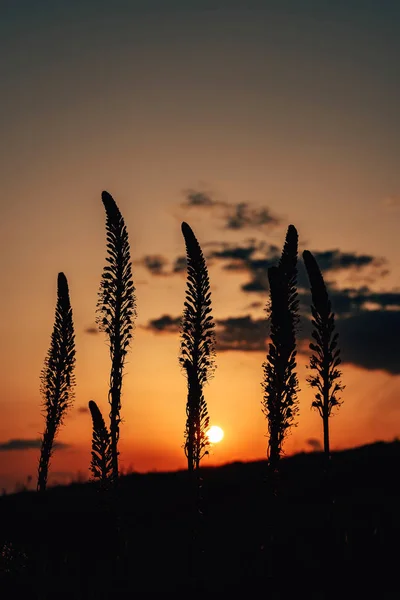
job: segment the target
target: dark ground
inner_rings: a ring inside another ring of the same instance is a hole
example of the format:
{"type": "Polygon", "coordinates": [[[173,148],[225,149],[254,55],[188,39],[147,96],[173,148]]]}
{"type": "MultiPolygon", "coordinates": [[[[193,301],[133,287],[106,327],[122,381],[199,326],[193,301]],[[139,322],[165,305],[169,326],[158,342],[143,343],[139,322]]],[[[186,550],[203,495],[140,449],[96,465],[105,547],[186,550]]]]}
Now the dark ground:
{"type": "Polygon", "coordinates": [[[121,479],[118,502],[120,535],[116,535],[114,513],[102,505],[103,496],[90,484],[74,484],[50,489],[43,497],[34,492],[24,492],[0,498],[0,545],[3,549],[0,571],[0,597],[61,598],[237,598],[351,598],[355,600],[367,598],[400,598],[400,442],[380,443],[333,454],[329,485],[324,478],[321,453],[302,454],[282,460],[277,501],[271,503],[266,482],[266,462],[236,463],[222,467],[203,469],[204,514],[202,540],[203,553],[196,558],[197,583],[188,577],[190,517],[187,474],[183,472],[125,476],[121,479]]]}

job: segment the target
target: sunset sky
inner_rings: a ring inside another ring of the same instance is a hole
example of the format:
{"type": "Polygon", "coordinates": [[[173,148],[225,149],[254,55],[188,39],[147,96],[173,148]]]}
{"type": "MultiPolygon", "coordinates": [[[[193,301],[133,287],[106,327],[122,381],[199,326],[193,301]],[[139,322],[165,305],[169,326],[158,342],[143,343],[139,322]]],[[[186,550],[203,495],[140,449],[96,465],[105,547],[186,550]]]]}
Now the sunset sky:
{"type": "MultiPolygon", "coordinates": [[[[50,482],[68,482],[78,474],[89,476],[91,429],[88,401],[93,398],[107,414],[107,388],[110,363],[105,336],[95,330],[95,308],[106,249],[102,189],[112,194],[124,216],[130,238],[138,316],[122,390],[121,467],[141,471],[184,468],[183,443],[187,383],[178,365],[179,339],[178,317],[182,314],[185,288],[184,242],[180,228],[183,219],[191,225],[208,260],[217,337],[217,370],[205,391],[212,423],[222,427],[226,435],[204,464],[265,458],[267,424],[261,410],[262,365],[266,354],[267,267],[276,263],[290,222],[299,230],[300,249],[314,252],[328,283],[340,335],[343,363],[344,402],[330,423],[333,450],[400,436],[400,78],[398,73],[400,5],[396,0],[305,1],[128,0],[3,0],[0,5],[0,179],[1,183],[0,406],[0,487],[13,491],[16,481],[36,480],[39,451],[37,441],[43,429],[39,380],[53,325],[58,271],[68,277],[76,334],[76,398],[62,428],[50,470],[50,482]]],[[[312,393],[306,382],[307,330],[299,333],[298,375],[301,389],[299,422],[285,442],[285,453],[311,450],[322,437],[322,420],[311,408],[312,393]]],[[[299,289],[303,316],[308,316],[307,279],[299,265],[299,289]]]]}

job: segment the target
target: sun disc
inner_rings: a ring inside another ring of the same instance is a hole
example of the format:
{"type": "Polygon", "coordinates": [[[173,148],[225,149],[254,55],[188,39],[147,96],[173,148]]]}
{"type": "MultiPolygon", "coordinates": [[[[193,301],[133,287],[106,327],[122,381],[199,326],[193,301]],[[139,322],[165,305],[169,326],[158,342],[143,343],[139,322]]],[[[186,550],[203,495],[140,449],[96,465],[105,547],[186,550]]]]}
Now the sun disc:
{"type": "Polygon", "coordinates": [[[222,429],[218,426],[214,425],[212,426],[211,426],[207,432],[207,436],[210,442],[212,443],[216,443],[220,442],[223,438],[224,437],[224,433],[222,429]]]}

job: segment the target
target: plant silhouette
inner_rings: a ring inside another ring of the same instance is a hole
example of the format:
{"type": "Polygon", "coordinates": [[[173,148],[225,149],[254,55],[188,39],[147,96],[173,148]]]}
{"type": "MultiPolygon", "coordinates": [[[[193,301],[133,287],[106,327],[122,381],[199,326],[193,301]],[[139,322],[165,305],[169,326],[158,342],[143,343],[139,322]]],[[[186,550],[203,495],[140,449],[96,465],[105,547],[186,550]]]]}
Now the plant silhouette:
{"type": "Polygon", "coordinates": [[[110,435],[100,410],[95,402],[91,400],[88,403],[92,419],[93,428],[92,439],[91,464],[90,468],[94,478],[99,481],[100,487],[103,491],[107,489],[112,478],[112,461],[110,441],[110,435]]]}
{"type": "Polygon", "coordinates": [[[264,388],[263,411],[267,418],[269,434],[268,451],[268,461],[271,474],[276,472],[281,454],[283,441],[298,412],[298,403],[297,399],[298,383],[296,372],[296,328],[298,323],[297,274],[297,261],[298,235],[294,225],[289,225],[284,246],[278,267],[269,267],[268,274],[270,289],[270,336],[271,340],[266,361],[263,366],[264,370],[263,390],[264,388]]]}
{"type": "Polygon", "coordinates": [[[312,405],[319,413],[323,421],[324,453],[326,469],[330,462],[329,419],[333,408],[341,404],[339,396],[344,387],[339,380],[341,372],[338,368],[341,362],[338,344],[338,335],[335,331],[335,321],[325,283],[317,262],[311,252],[304,250],[303,257],[311,287],[312,301],[311,309],[313,330],[312,335],[314,341],[309,346],[313,353],[310,358],[310,369],[317,372],[306,379],[315,390],[315,398],[312,405]]]}
{"type": "Polygon", "coordinates": [[[67,410],[71,405],[74,396],[73,391],[75,383],[74,373],[75,361],[75,340],[72,313],[67,279],[64,273],[59,273],[57,283],[57,298],[54,327],[52,333],[50,346],[41,375],[41,392],[45,413],[46,423],[41,445],[41,451],[38,470],[38,478],[37,489],[41,492],[46,490],[49,465],[52,454],[54,441],[67,410]]]}
{"type": "Polygon", "coordinates": [[[135,290],[132,278],[132,267],[128,235],[124,220],[112,196],[108,192],[102,191],[102,199],[106,214],[107,257],[101,280],[97,310],[98,314],[97,321],[101,330],[107,334],[110,346],[111,367],[108,398],[110,406],[110,428],[111,444],[112,478],[115,486],[118,478],[118,446],[120,422],[122,378],[125,359],[132,336],[133,322],[136,315],[136,307],[135,290]]]}
{"type": "Polygon", "coordinates": [[[193,589],[198,593],[202,588],[204,575],[202,562],[203,556],[202,531],[203,533],[202,510],[203,499],[201,494],[202,482],[200,475],[200,461],[208,452],[209,441],[207,435],[209,420],[207,406],[203,392],[203,387],[213,373],[215,356],[215,341],[214,324],[211,312],[211,295],[207,268],[201,248],[190,226],[183,221],[182,232],[185,240],[187,259],[187,283],[181,332],[181,350],[179,359],[186,373],[188,389],[186,409],[186,421],[184,451],[187,458],[190,483],[190,527],[191,531],[188,558],[188,571],[193,589]]]}
{"type": "Polygon", "coordinates": [[[182,232],[185,240],[187,257],[187,279],[186,298],[181,331],[181,353],[179,359],[186,373],[188,385],[188,391],[186,411],[187,417],[185,435],[185,454],[187,458],[189,473],[198,470],[201,460],[207,452],[209,442],[206,434],[209,424],[209,419],[207,407],[203,392],[203,387],[213,373],[215,356],[215,342],[214,325],[211,310],[211,296],[208,273],[204,257],[200,246],[189,224],[182,222],[182,232]]]}

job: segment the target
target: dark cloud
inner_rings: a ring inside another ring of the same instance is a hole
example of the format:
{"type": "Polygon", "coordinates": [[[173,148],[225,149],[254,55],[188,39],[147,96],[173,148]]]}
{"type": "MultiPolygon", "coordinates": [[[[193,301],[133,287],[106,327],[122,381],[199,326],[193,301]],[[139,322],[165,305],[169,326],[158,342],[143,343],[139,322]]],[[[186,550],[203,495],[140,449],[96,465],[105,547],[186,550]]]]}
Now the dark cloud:
{"type": "Polygon", "coordinates": [[[182,205],[185,208],[194,207],[216,211],[216,216],[220,219],[224,221],[223,229],[236,230],[241,230],[247,228],[260,228],[264,226],[275,226],[281,223],[281,219],[274,215],[268,207],[253,207],[248,203],[241,202],[236,204],[229,202],[217,200],[208,192],[190,189],[184,191],[185,199],[182,205]]]}
{"type": "MultiPolygon", "coordinates": [[[[385,259],[367,255],[358,255],[355,253],[343,253],[338,250],[331,250],[323,252],[312,252],[315,257],[321,270],[324,275],[335,272],[353,269],[360,270],[366,266],[375,271],[374,276],[369,277],[371,281],[386,274],[388,271],[383,268],[386,264],[385,259]]],[[[253,258],[251,254],[248,260],[243,260],[241,269],[248,271],[251,277],[249,281],[241,286],[242,291],[250,293],[256,293],[267,294],[269,287],[267,273],[269,267],[278,264],[280,256],[280,250],[275,246],[268,246],[270,247],[257,248],[257,253],[264,252],[264,258],[253,258]]],[[[298,288],[301,290],[309,290],[309,282],[306,270],[302,259],[299,256],[298,267],[298,288]]],[[[337,299],[338,303],[343,302],[348,302],[348,298],[342,296],[337,299]]],[[[335,288],[331,286],[332,294],[335,294],[335,288]]]]}
{"type": "Polygon", "coordinates": [[[148,270],[152,275],[161,276],[167,275],[170,273],[165,272],[164,268],[168,264],[168,260],[164,257],[160,255],[147,255],[134,263],[137,265],[142,266],[148,270]]]}
{"type": "Polygon", "coordinates": [[[216,206],[220,204],[219,202],[213,199],[209,193],[202,191],[198,191],[191,189],[184,191],[185,196],[185,200],[183,205],[187,207],[194,207],[192,206],[200,207],[204,207],[208,208],[216,206]]]}
{"type": "MultiPolygon", "coordinates": [[[[342,317],[354,315],[364,311],[370,312],[376,310],[400,310],[400,292],[393,291],[387,292],[373,292],[366,286],[359,288],[352,288],[338,289],[327,283],[327,289],[332,305],[332,309],[336,315],[342,317]]],[[[311,303],[311,295],[309,291],[302,291],[299,293],[300,309],[307,313],[311,303]]]]}
{"type": "Polygon", "coordinates": [[[180,331],[181,317],[172,317],[166,314],[156,319],[150,320],[146,326],[141,327],[145,329],[157,333],[167,332],[165,333],[176,333],[180,331]]]}
{"type": "Polygon", "coordinates": [[[221,319],[216,321],[216,332],[217,350],[221,351],[225,351],[266,352],[266,342],[268,335],[268,324],[266,319],[254,319],[249,315],[241,317],[230,317],[226,319],[221,319]]]}
{"type": "Polygon", "coordinates": [[[322,271],[324,272],[355,268],[358,269],[368,266],[379,267],[385,266],[387,262],[385,259],[368,255],[342,252],[338,249],[337,249],[320,252],[313,252],[313,255],[322,271]]]}
{"type": "MultiPolygon", "coordinates": [[[[355,365],[370,370],[382,370],[395,375],[400,374],[400,346],[399,342],[400,322],[400,310],[364,310],[356,314],[336,319],[336,328],[339,333],[339,340],[342,362],[355,365]]],[[[266,352],[269,330],[268,318],[255,318],[247,315],[216,320],[216,334],[217,350],[221,352],[225,351],[266,352]]],[[[157,319],[151,320],[145,328],[156,333],[179,333],[180,318],[165,315],[157,319]]],[[[311,335],[312,327],[310,319],[301,314],[298,335],[298,348],[301,353],[309,355],[308,345],[311,335]]]]}
{"type": "MultiPolygon", "coordinates": [[[[216,320],[216,329],[217,347],[218,351],[238,350],[247,351],[264,351],[266,347],[265,345],[268,325],[266,319],[254,319],[249,315],[241,317],[232,317],[216,320]]],[[[157,319],[150,320],[144,328],[155,333],[177,333],[180,329],[181,318],[168,315],[164,315],[157,319]]]]}
{"type": "Polygon", "coordinates": [[[76,409],[79,414],[84,414],[89,413],[89,408],[86,406],[80,406],[76,409]]]}
{"type": "Polygon", "coordinates": [[[266,225],[275,226],[281,223],[280,219],[272,214],[269,208],[263,207],[258,209],[256,208],[252,208],[246,203],[238,203],[240,204],[230,206],[226,214],[226,220],[225,229],[240,230],[246,228],[258,228],[266,225]]]}
{"type": "Polygon", "coordinates": [[[342,350],[341,354],[343,362],[351,363],[370,370],[382,370],[395,375],[400,375],[400,346],[399,342],[400,324],[400,310],[373,310],[371,311],[363,311],[358,314],[337,320],[337,329],[339,333],[340,346],[342,350]]]}
{"type": "Polygon", "coordinates": [[[147,255],[134,263],[145,268],[154,276],[158,276],[169,277],[186,271],[187,261],[185,256],[178,256],[170,267],[168,259],[160,255],[147,255]]]}
{"type": "MultiPolygon", "coordinates": [[[[41,439],[11,439],[6,442],[0,443],[0,451],[15,451],[31,449],[41,449],[41,439]]],[[[59,442],[54,442],[53,446],[54,448],[63,449],[70,447],[71,445],[59,442]]]]}
{"type": "Polygon", "coordinates": [[[84,330],[86,334],[95,335],[99,333],[97,327],[93,326],[89,326],[84,330]]]}
{"type": "Polygon", "coordinates": [[[315,452],[321,452],[323,448],[320,440],[316,438],[310,438],[306,440],[306,444],[315,452]]]}
{"type": "Polygon", "coordinates": [[[187,267],[187,260],[185,256],[181,256],[176,258],[174,263],[173,266],[172,271],[174,274],[177,273],[185,272],[187,267]]]}
{"type": "Polygon", "coordinates": [[[249,309],[257,309],[262,308],[264,307],[264,303],[260,301],[256,301],[251,303],[246,307],[249,309]]]}

